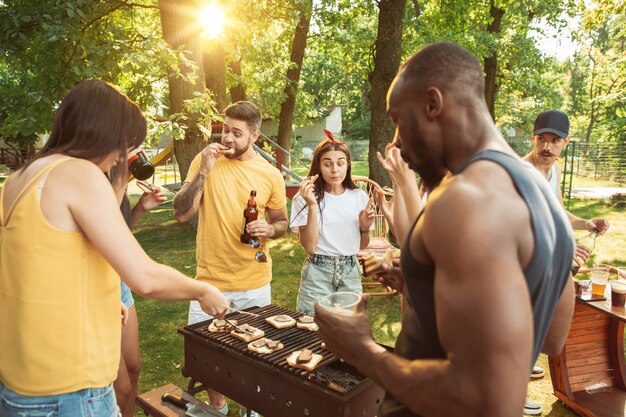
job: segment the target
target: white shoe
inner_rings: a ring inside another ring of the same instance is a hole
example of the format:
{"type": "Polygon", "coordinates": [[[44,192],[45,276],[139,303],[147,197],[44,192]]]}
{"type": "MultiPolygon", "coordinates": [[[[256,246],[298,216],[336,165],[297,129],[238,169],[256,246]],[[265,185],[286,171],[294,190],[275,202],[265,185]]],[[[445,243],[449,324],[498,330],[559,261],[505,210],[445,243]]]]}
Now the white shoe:
{"type": "Polygon", "coordinates": [[[530,379],[536,379],[543,378],[545,374],[545,370],[541,367],[536,365],[534,365],[532,369],[530,377],[532,378],[530,379]]]}
{"type": "Polygon", "coordinates": [[[541,415],[542,413],[542,409],[540,404],[526,397],[524,408],[524,414],[529,415],[541,415]]]}

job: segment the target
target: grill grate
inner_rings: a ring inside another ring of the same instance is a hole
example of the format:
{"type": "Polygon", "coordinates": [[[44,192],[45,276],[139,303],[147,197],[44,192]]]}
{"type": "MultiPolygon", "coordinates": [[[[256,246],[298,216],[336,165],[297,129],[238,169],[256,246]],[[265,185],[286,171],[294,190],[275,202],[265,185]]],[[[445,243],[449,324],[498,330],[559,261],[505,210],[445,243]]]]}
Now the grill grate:
{"type": "Polygon", "coordinates": [[[260,361],[269,363],[282,369],[286,370],[306,378],[309,371],[287,365],[285,358],[294,350],[309,349],[314,353],[322,355],[323,359],[315,369],[321,368],[338,359],[332,353],[321,347],[321,340],[316,332],[300,329],[295,326],[284,329],[277,329],[264,319],[276,315],[287,315],[295,319],[304,315],[272,305],[265,307],[261,307],[249,311],[261,317],[255,317],[242,313],[230,313],[227,318],[237,320],[238,325],[245,323],[265,331],[265,337],[283,343],[284,348],[269,354],[261,354],[247,349],[248,342],[241,341],[228,333],[217,333],[208,331],[208,326],[212,320],[189,326],[191,331],[209,341],[213,341],[241,352],[260,361]]]}
{"type": "Polygon", "coordinates": [[[342,362],[331,353],[321,347],[321,340],[316,332],[300,329],[295,326],[284,329],[276,329],[264,319],[282,313],[296,319],[303,314],[272,305],[245,310],[260,316],[256,317],[243,313],[232,313],[226,317],[236,320],[238,325],[245,323],[265,331],[265,337],[282,343],[284,348],[267,355],[247,350],[247,342],[237,339],[228,333],[208,332],[210,320],[185,327],[178,332],[185,336],[185,362],[183,374],[225,394],[238,402],[258,411],[265,416],[294,416],[321,417],[374,416],[384,394],[382,389],[352,367],[342,362]],[[322,355],[323,359],[312,372],[290,366],[285,359],[293,352],[305,348],[322,355]]]}

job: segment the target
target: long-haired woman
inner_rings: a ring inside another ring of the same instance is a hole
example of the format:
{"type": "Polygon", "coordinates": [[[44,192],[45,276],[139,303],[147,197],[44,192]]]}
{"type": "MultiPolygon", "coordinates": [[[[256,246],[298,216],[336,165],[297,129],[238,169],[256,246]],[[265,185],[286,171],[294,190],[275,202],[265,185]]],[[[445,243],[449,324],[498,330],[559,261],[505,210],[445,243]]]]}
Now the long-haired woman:
{"type": "Polygon", "coordinates": [[[123,219],[112,185],[105,174],[116,164],[121,173],[116,181],[126,181],[127,150],[141,144],[146,134],[146,121],[139,108],[115,87],[103,81],[90,80],[79,83],[66,95],[57,111],[49,140],[35,157],[8,178],[0,192],[0,353],[0,415],[7,417],[27,415],[84,416],[117,416],[118,412],[112,387],[120,360],[120,275],[136,293],[159,300],[198,300],[208,313],[220,317],[226,313],[227,301],[215,287],[189,278],[175,270],[151,260],[136,241],[123,219]]]}
{"type": "Polygon", "coordinates": [[[369,231],[374,219],[373,201],[369,200],[367,194],[355,185],[351,176],[351,159],[349,150],[345,143],[335,140],[331,133],[327,132],[328,139],[318,144],[314,152],[308,177],[301,183],[299,192],[293,199],[290,225],[299,232],[301,243],[308,255],[301,270],[301,279],[297,302],[297,310],[308,315],[314,315],[314,303],[321,297],[337,291],[351,291],[362,293],[362,288],[357,253],[361,249],[366,248],[369,243],[369,231]]]}

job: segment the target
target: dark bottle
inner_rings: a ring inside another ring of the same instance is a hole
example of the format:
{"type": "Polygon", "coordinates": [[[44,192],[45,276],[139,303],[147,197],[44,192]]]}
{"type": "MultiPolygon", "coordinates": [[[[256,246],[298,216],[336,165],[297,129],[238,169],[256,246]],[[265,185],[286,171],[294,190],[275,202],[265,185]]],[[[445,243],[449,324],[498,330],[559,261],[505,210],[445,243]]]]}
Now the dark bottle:
{"type": "Polygon", "coordinates": [[[154,174],[155,168],[148,159],[146,155],[143,150],[142,151],[132,156],[128,161],[129,169],[134,178],[141,180],[145,180],[149,178],[154,174]]]}
{"type": "Polygon", "coordinates": [[[258,216],[257,205],[255,197],[256,197],[256,191],[251,189],[250,195],[246,207],[243,212],[244,221],[242,233],[240,237],[240,241],[245,244],[249,244],[252,237],[247,231],[246,228],[247,224],[252,221],[257,220],[258,216]]]}
{"type": "Polygon", "coordinates": [[[580,268],[580,266],[574,266],[574,264],[571,268],[572,277],[573,276],[575,276],[578,272],[580,268]]]}

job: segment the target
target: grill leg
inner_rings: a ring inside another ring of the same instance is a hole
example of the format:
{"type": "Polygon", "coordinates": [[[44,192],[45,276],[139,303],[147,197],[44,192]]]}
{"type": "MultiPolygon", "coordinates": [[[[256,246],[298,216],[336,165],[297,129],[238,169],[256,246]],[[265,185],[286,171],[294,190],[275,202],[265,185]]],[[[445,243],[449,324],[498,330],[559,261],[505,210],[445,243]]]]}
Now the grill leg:
{"type": "Polygon", "coordinates": [[[191,378],[188,384],[187,391],[190,394],[194,396],[199,392],[207,390],[207,388],[204,384],[199,381],[198,381],[193,378],[191,378]]]}

